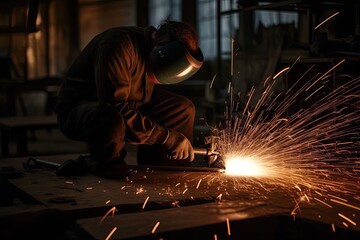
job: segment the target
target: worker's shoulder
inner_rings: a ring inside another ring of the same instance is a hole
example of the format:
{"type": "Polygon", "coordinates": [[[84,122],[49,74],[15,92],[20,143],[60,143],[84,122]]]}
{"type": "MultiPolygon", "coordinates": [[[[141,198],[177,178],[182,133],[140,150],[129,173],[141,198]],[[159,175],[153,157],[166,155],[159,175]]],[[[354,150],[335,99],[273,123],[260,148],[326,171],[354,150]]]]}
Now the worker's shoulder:
{"type": "Polygon", "coordinates": [[[113,27],[106,30],[100,33],[93,38],[93,42],[97,42],[99,44],[113,44],[118,45],[118,44],[122,45],[127,43],[126,42],[132,43],[135,39],[143,38],[145,29],[141,27],[133,26],[120,26],[118,27],[113,27]]]}
{"type": "Polygon", "coordinates": [[[117,35],[122,34],[120,35],[127,34],[140,34],[144,33],[145,29],[146,28],[135,26],[117,26],[119,27],[114,27],[106,29],[106,30],[99,34],[98,35],[108,36],[113,35],[117,35]]]}

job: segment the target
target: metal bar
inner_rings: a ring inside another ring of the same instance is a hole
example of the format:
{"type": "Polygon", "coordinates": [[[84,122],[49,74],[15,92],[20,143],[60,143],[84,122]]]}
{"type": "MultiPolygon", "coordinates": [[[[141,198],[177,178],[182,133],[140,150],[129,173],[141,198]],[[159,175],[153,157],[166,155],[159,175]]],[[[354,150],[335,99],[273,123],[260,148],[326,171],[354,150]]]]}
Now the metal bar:
{"type": "Polygon", "coordinates": [[[174,171],[193,172],[224,172],[225,170],[220,168],[208,167],[200,167],[180,166],[158,166],[136,165],[125,165],[127,166],[123,166],[131,170],[145,170],[147,171],[151,170],[170,171],[174,171]]]}
{"type": "Polygon", "coordinates": [[[35,158],[31,158],[35,163],[36,164],[53,169],[57,169],[62,165],[59,163],[57,163],[45,160],[35,158]]]}

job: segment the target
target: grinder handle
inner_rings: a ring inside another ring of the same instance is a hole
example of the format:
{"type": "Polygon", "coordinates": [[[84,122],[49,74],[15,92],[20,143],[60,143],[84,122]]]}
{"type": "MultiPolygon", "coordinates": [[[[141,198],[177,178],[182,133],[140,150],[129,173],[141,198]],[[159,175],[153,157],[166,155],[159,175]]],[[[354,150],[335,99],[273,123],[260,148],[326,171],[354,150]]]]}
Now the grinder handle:
{"type": "Polygon", "coordinates": [[[194,154],[202,155],[206,155],[205,156],[208,154],[208,150],[205,148],[193,148],[194,152],[194,154]]]}
{"type": "Polygon", "coordinates": [[[218,155],[221,154],[217,151],[210,152],[212,151],[210,151],[206,148],[193,148],[195,154],[204,155],[204,156],[211,155],[218,155]]]}

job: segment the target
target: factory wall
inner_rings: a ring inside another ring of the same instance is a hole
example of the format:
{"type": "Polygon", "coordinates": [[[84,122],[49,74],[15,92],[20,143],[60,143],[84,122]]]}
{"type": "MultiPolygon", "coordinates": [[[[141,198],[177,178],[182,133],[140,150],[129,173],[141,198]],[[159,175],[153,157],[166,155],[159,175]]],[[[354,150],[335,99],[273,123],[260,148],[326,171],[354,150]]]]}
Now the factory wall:
{"type": "MultiPolygon", "coordinates": [[[[338,9],[325,10],[318,7],[318,1],[314,1],[314,9],[308,8],[315,15],[309,15],[308,11],[300,12],[296,21],[287,13],[283,15],[277,12],[271,18],[260,15],[255,11],[240,11],[236,1],[220,1],[223,9],[219,11],[216,0],[207,1],[177,0],[170,1],[150,0],[23,0],[13,1],[1,1],[0,30],[0,53],[2,78],[34,80],[51,77],[60,78],[80,51],[93,36],[99,32],[113,26],[129,25],[148,26],[154,17],[180,19],[189,23],[197,29],[201,38],[200,45],[204,47],[205,63],[203,67],[194,78],[205,83],[197,85],[205,90],[198,93],[208,100],[222,102],[228,90],[228,83],[231,82],[235,92],[241,91],[243,96],[254,86],[261,86],[264,80],[282,67],[295,60],[297,56],[316,57],[324,57],[328,50],[332,51],[337,49],[326,49],[326,47],[345,47],[357,41],[355,38],[351,39],[349,35],[359,33],[359,21],[356,14],[356,9],[349,7],[339,8],[340,14],[316,31],[310,28],[311,23],[318,23],[338,9]],[[39,3],[37,15],[31,18],[32,22],[30,28],[26,28],[26,12],[27,3],[39,3]],[[234,62],[230,58],[230,38],[236,40],[234,62]],[[157,8],[169,8],[178,7],[180,13],[170,9],[168,13],[161,15],[157,8]],[[216,74],[213,89],[209,90],[209,84],[216,74]],[[330,41],[321,46],[324,36],[330,41]],[[318,45],[325,48],[317,49],[318,45]],[[225,13],[232,10],[232,14],[225,13]],[[220,25],[216,24],[220,18],[220,25]],[[233,66],[233,74],[230,73],[233,66]]],[[[45,99],[50,95],[46,86],[46,91],[31,92],[23,95],[25,105],[31,112],[45,99]],[[38,94],[40,99],[33,99],[38,94]]],[[[0,115],[23,113],[2,109],[7,97],[2,90],[0,97],[0,115]]],[[[278,83],[277,90],[282,91],[288,86],[285,80],[278,83]]],[[[53,96],[56,89],[52,88],[49,92],[53,96]]],[[[19,104],[13,95],[12,101],[19,104]]],[[[15,106],[17,111],[21,107],[15,106]]]]}

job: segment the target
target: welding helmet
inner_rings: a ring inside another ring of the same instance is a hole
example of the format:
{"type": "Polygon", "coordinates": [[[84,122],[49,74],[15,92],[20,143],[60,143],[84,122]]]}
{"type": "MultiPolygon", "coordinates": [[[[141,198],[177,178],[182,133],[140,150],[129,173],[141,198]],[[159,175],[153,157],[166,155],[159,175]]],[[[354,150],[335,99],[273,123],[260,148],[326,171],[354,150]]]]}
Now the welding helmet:
{"type": "Polygon", "coordinates": [[[194,52],[190,52],[184,45],[181,41],[177,40],[160,46],[155,46],[153,50],[150,53],[147,64],[147,73],[151,80],[153,82],[157,84],[173,84],[181,82],[187,79],[196,73],[201,67],[203,63],[203,55],[200,49],[194,52]]]}

